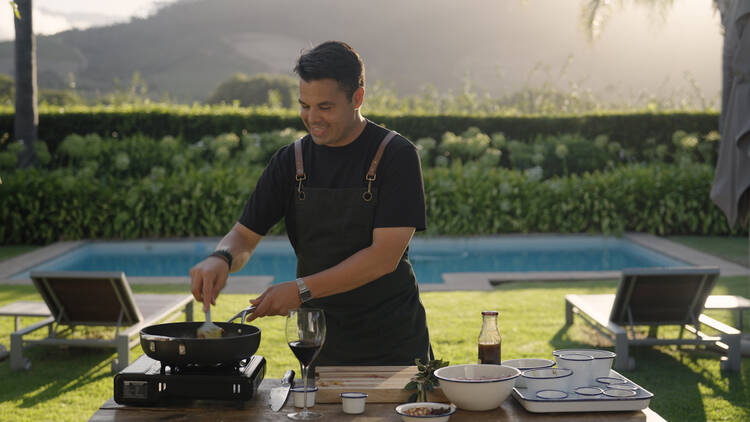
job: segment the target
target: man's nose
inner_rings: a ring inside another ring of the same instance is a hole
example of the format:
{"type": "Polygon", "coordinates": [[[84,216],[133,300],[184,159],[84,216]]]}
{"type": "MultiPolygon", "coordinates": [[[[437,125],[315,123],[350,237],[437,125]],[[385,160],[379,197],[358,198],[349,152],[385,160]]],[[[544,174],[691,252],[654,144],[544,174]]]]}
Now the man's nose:
{"type": "Polygon", "coordinates": [[[311,107],[307,111],[307,120],[310,122],[316,122],[319,115],[319,113],[311,107]]]}

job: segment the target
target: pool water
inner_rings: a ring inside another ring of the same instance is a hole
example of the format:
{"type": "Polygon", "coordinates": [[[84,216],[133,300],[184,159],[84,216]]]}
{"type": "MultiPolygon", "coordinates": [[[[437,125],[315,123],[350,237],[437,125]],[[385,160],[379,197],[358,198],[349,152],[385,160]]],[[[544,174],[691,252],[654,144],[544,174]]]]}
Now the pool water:
{"type": "MultiPolygon", "coordinates": [[[[419,283],[442,283],[441,274],[451,272],[525,272],[548,271],[617,271],[628,268],[683,266],[687,264],[621,238],[597,236],[505,236],[501,238],[416,238],[412,240],[409,255],[419,283]]],[[[11,278],[17,279],[28,278],[30,271],[122,271],[131,277],[187,277],[192,266],[207,256],[217,246],[215,241],[128,241],[124,242],[90,242],[11,278]]],[[[261,241],[249,263],[233,276],[272,275],[275,283],[295,279],[296,258],[288,240],[281,238],[269,238],[261,241]]]]}

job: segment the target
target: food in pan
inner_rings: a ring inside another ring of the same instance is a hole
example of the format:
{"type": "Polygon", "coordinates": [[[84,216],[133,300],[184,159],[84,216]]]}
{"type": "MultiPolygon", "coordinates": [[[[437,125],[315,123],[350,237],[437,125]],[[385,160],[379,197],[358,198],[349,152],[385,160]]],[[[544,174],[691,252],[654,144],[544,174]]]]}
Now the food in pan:
{"type": "Polygon", "coordinates": [[[202,329],[197,330],[196,338],[219,338],[223,337],[224,329],[219,327],[219,329],[209,330],[200,330],[202,329]]]}

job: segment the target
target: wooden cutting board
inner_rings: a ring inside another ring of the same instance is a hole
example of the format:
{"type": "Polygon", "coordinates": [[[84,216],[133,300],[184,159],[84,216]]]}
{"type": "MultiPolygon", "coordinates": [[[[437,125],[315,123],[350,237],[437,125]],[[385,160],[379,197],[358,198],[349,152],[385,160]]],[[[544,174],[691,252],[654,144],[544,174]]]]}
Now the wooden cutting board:
{"type": "MultiPolygon", "coordinates": [[[[417,372],[417,366],[324,366],[316,368],[316,382],[319,389],[316,395],[316,403],[341,403],[340,394],[344,392],[363,392],[368,394],[367,403],[407,403],[409,396],[416,391],[404,391],[403,388],[417,372]]],[[[428,401],[448,403],[448,401],[441,389],[438,387],[428,395],[428,401]]]]}

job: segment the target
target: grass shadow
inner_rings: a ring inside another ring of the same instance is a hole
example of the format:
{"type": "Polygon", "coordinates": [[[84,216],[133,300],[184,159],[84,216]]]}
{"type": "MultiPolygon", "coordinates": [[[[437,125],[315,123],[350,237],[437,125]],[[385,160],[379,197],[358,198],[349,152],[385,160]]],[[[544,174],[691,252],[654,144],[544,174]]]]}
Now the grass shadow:
{"type": "Polygon", "coordinates": [[[105,378],[111,377],[110,368],[110,361],[114,356],[113,352],[86,348],[72,348],[42,347],[38,346],[25,349],[24,354],[32,363],[32,368],[28,371],[12,371],[8,359],[0,365],[0,378],[4,380],[0,385],[0,402],[21,400],[17,403],[17,407],[24,408],[30,408],[42,403],[56,399],[68,393],[84,391],[86,386],[95,384],[105,378]]]}

